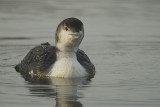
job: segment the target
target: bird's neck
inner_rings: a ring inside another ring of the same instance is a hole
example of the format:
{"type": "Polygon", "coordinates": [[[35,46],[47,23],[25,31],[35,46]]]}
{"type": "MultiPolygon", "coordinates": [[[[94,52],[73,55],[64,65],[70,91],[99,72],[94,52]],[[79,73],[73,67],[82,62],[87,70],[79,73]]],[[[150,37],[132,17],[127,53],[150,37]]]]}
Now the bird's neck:
{"type": "Polygon", "coordinates": [[[77,58],[76,55],[76,53],[74,52],[65,52],[67,51],[63,52],[65,51],[61,52],[63,51],[59,51],[55,53],[57,54],[56,55],[57,59],[68,58],[77,58]]]}
{"type": "Polygon", "coordinates": [[[76,53],[78,49],[78,47],[74,46],[76,47],[69,47],[58,44],[56,44],[56,55],[57,59],[66,58],[77,58],[76,55],[76,53]]]}
{"type": "Polygon", "coordinates": [[[76,52],[72,50],[73,51],[69,50],[71,51],[68,51],[64,50],[66,51],[62,50],[64,51],[58,49],[57,47],[56,50],[56,55],[57,59],[68,58],[73,58],[77,59],[76,54],[76,52]]]}

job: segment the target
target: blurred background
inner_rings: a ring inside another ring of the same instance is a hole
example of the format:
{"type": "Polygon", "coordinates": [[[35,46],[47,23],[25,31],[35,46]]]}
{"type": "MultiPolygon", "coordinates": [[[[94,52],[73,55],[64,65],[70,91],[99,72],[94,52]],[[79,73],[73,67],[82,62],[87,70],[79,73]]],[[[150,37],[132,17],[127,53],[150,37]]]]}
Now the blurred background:
{"type": "Polygon", "coordinates": [[[79,100],[84,106],[93,107],[135,107],[159,107],[160,105],[160,54],[160,0],[0,0],[0,89],[0,104],[7,107],[12,106],[18,107],[19,106],[26,106],[29,104],[32,106],[55,105],[56,101],[50,98],[45,98],[33,97],[33,93],[30,93],[26,87],[30,86],[19,75],[14,69],[14,65],[20,62],[31,48],[44,42],[48,42],[53,45],[55,40],[54,38],[56,29],[59,23],[64,19],[70,17],[75,17],[79,19],[83,22],[85,31],[85,36],[80,48],[86,52],[95,66],[97,72],[95,78],[93,78],[92,82],[87,89],[83,90],[79,89],[81,98],[79,100]]]}
{"type": "MultiPolygon", "coordinates": [[[[0,0],[0,37],[27,37],[25,38],[33,37],[31,38],[38,37],[53,37],[54,40],[54,35],[57,25],[64,19],[70,17],[76,17],[82,20],[84,24],[85,28],[86,37],[93,35],[90,39],[94,39],[94,35],[96,35],[95,38],[102,36],[114,35],[132,36],[135,40],[134,36],[159,36],[160,32],[159,28],[160,28],[160,0],[98,0],[100,1],[94,0],[80,0],[82,1],[74,0],[17,0],[0,0]]],[[[53,40],[47,39],[52,42],[53,40]]]]}

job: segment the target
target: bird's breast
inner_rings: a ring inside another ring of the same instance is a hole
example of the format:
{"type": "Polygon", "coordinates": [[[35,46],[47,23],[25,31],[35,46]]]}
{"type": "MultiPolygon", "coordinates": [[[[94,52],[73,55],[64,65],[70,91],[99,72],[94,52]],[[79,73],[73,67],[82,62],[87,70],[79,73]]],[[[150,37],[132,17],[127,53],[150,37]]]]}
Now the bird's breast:
{"type": "Polygon", "coordinates": [[[86,71],[83,67],[84,66],[81,66],[79,62],[78,62],[76,58],[63,58],[58,60],[57,60],[53,66],[52,67],[50,72],[50,76],[57,77],[72,78],[79,77],[83,77],[87,76],[87,72],[86,71]]]}

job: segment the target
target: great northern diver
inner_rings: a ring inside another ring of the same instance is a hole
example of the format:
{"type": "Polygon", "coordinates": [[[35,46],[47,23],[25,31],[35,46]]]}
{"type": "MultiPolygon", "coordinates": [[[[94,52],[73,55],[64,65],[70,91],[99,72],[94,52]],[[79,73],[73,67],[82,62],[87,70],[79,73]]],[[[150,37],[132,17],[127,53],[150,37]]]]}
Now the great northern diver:
{"type": "Polygon", "coordinates": [[[87,55],[83,51],[79,49],[79,46],[84,36],[84,31],[83,24],[79,19],[75,18],[71,17],[73,18],[68,18],[64,20],[58,25],[55,36],[55,46],[51,46],[48,42],[46,43],[42,43],[41,45],[37,46],[29,51],[29,52],[19,64],[15,66],[16,71],[20,72],[24,74],[27,73],[32,75],[41,76],[51,76],[55,77],[72,78],[89,76],[92,77],[95,75],[95,68],[94,66],[87,55]]]}

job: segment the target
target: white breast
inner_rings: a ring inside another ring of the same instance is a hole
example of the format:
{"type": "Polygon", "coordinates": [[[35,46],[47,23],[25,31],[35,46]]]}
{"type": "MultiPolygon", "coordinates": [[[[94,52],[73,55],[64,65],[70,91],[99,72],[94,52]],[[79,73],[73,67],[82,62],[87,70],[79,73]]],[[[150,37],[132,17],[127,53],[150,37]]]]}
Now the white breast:
{"type": "Polygon", "coordinates": [[[60,59],[57,61],[55,63],[52,67],[51,71],[50,76],[58,77],[71,78],[80,77],[84,77],[88,75],[84,68],[83,68],[77,60],[76,58],[72,58],[68,57],[69,58],[64,58],[60,59]]]}

